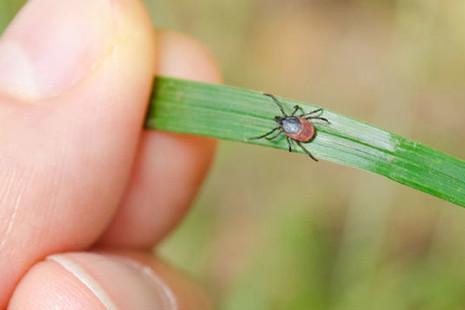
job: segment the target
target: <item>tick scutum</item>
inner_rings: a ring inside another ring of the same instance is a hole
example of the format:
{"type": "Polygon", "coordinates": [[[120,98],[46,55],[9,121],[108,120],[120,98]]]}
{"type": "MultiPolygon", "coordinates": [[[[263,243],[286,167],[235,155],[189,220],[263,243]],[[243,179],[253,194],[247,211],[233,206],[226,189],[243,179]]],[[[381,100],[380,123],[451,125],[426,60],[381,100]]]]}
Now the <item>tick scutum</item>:
{"type": "Polygon", "coordinates": [[[283,129],[286,134],[295,134],[299,133],[302,129],[302,125],[298,118],[294,116],[290,116],[283,119],[282,118],[281,125],[283,129]]]}
{"type": "Polygon", "coordinates": [[[282,115],[280,116],[275,116],[274,119],[278,126],[272,129],[268,132],[259,136],[250,139],[262,139],[273,140],[284,134],[286,138],[290,152],[292,152],[293,143],[295,143],[310,157],[314,160],[319,161],[301,144],[310,142],[316,137],[316,130],[311,121],[312,119],[325,121],[326,123],[331,124],[327,119],[320,116],[323,111],[321,108],[307,113],[298,105],[295,106],[293,111],[289,116],[285,111],[282,104],[277,98],[270,94],[263,94],[266,96],[270,97],[278,107],[282,115]],[[301,115],[295,116],[298,111],[300,111],[301,115]]]}

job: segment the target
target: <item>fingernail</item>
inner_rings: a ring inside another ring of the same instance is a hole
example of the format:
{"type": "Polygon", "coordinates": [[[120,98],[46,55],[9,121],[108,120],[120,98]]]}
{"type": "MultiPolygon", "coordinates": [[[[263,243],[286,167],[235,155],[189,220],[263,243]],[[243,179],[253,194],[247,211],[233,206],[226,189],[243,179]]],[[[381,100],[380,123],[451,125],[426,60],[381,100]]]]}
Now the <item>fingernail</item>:
{"type": "Polygon", "coordinates": [[[49,257],[48,260],[53,261],[58,264],[71,273],[84,285],[93,292],[97,299],[104,305],[106,309],[161,309],[166,310],[177,309],[176,301],[172,292],[162,279],[157,276],[151,269],[127,258],[111,255],[105,255],[85,253],[73,254],[57,255],[49,257]]]}
{"type": "Polygon", "coordinates": [[[98,63],[99,59],[104,53],[105,49],[109,48],[113,26],[113,17],[111,0],[69,0],[65,1],[49,0],[30,0],[21,10],[0,40],[0,91],[19,98],[36,100],[43,99],[59,95],[80,82],[98,63]]]}

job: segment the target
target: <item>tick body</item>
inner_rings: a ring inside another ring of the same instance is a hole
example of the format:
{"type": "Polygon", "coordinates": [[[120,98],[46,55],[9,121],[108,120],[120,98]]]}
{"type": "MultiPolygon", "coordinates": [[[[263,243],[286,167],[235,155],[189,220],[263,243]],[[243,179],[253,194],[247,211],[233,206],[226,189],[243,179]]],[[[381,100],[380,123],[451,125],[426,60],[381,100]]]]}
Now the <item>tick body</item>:
{"type": "Polygon", "coordinates": [[[311,141],[315,137],[316,133],[315,128],[312,123],[308,120],[302,117],[288,116],[282,120],[280,124],[283,129],[283,133],[288,137],[296,141],[302,142],[306,143],[311,141]]]}
{"type": "Polygon", "coordinates": [[[321,108],[307,113],[304,112],[302,108],[298,105],[294,106],[294,110],[291,114],[287,114],[279,100],[270,94],[264,94],[272,99],[281,111],[282,116],[275,116],[274,119],[278,126],[261,136],[250,138],[253,139],[262,139],[273,140],[282,135],[283,133],[286,138],[289,148],[289,152],[293,152],[293,143],[295,143],[310,157],[314,160],[318,161],[303,145],[303,143],[309,143],[316,137],[316,130],[311,120],[322,120],[329,124],[330,123],[327,119],[320,116],[323,111],[321,108]],[[298,111],[300,114],[296,115],[298,111]]]}

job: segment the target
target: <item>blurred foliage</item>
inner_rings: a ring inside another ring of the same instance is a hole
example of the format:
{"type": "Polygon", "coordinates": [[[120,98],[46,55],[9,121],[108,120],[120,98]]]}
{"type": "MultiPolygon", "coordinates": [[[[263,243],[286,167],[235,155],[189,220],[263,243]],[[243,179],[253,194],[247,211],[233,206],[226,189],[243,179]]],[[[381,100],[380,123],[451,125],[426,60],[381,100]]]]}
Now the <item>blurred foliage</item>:
{"type": "MultiPolygon", "coordinates": [[[[222,141],[218,157],[211,174],[193,210],[180,228],[165,243],[161,251],[166,258],[195,276],[207,287],[220,309],[465,309],[465,272],[462,267],[465,256],[465,212],[461,209],[375,176],[326,163],[314,163],[302,157],[222,141]]],[[[188,33],[204,42],[217,57],[228,84],[267,91],[320,104],[334,110],[369,122],[464,158],[465,116],[465,2],[458,0],[292,0],[288,1],[266,0],[147,0],[155,25],[188,33]]]]}
{"type": "Polygon", "coordinates": [[[168,77],[160,76],[154,80],[154,95],[151,99],[151,105],[147,113],[146,128],[208,136],[219,139],[253,144],[276,148],[284,151],[308,155],[318,162],[316,158],[375,173],[390,179],[453,203],[458,206],[465,207],[465,161],[437,151],[426,146],[361,122],[333,112],[327,109],[323,111],[314,105],[278,97],[273,99],[280,100],[279,106],[283,114],[295,107],[293,114],[300,108],[304,116],[309,111],[322,111],[317,115],[327,122],[314,122],[317,135],[310,143],[311,153],[305,148],[290,144],[284,137],[282,132],[275,133],[278,128],[273,120],[279,112],[275,104],[261,92],[223,85],[218,85],[168,77]],[[260,139],[250,139],[260,135],[260,139]]]}

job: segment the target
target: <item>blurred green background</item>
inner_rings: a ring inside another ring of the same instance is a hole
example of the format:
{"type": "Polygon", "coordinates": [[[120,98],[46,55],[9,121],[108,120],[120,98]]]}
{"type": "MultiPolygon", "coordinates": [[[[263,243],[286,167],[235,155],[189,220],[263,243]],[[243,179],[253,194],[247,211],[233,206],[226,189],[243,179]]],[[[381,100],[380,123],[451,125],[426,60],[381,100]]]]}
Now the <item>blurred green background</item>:
{"type": "MultiPolygon", "coordinates": [[[[204,284],[220,309],[465,309],[465,210],[376,176],[323,162],[315,163],[302,156],[241,144],[222,142],[215,165],[191,213],[175,233],[164,242],[160,253],[169,261],[188,272],[204,284]]],[[[465,159],[465,2],[461,0],[313,0],[146,0],[156,26],[185,32],[204,42],[213,52],[221,65],[227,84],[272,92],[279,95],[311,102],[417,140],[465,159]]]]}

